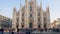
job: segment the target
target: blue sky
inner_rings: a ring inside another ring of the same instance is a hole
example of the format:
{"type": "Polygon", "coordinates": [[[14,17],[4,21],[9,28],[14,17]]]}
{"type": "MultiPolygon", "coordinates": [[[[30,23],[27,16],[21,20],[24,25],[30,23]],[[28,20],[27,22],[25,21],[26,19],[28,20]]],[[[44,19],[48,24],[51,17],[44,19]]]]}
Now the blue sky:
{"type": "MultiPolygon", "coordinates": [[[[57,20],[55,19],[60,18],[60,0],[37,0],[38,4],[39,5],[40,5],[40,1],[42,1],[42,5],[44,10],[46,10],[46,8],[49,4],[50,9],[50,13],[51,23],[53,20],[57,20]]],[[[20,7],[20,0],[4,0],[0,0],[0,15],[6,16],[7,17],[12,18],[13,8],[15,5],[18,11],[20,7]]],[[[26,4],[25,3],[24,1],[26,0],[21,0],[22,1],[22,5],[26,4]]]]}

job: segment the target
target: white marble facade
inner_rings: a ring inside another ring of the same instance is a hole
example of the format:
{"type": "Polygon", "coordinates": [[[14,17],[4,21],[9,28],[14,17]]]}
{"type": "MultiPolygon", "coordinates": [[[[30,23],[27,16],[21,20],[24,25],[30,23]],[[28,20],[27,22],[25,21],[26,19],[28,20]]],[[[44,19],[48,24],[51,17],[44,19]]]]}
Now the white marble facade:
{"type": "Polygon", "coordinates": [[[46,7],[46,11],[45,12],[42,8],[42,3],[41,1],[40,6],[37,5],[37,1],[36,0],[32,1],[25,0],[25,5],[23,7],[20,1],[20,7],[18,11],[17,11],[15,7],[14,6],[13,13],[12,26],[12,28],[17,28],[21,29],[22,28],[44,28],[44,27],[48,28],[50,23],[50,17],[49,6],[46,7]]]}

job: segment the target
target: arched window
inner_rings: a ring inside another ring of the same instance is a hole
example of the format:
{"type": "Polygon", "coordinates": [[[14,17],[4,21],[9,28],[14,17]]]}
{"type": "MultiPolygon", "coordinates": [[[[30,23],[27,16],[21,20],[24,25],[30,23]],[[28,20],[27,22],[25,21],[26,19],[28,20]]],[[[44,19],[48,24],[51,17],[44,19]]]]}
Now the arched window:
{"type": "Polygon", "coordinates": [[[24,22],[24,18],[22,18],[22,22],[24,22]]]}
{"type": "Polygon", "coordinates": [[[46,18],[44,18],[44,28],[46,28],[46,18]]]}
{"type": "Polygon", "coordinates": [[[22,13],[22,16],[24,16],[24,13],[22,13]]]}
{"type": "Polygon", "coordinates": [[[29,28],[32,28],[32,23],[29,23],[29,28]]]}
{"type": "Polygon", "coordinates": [[[22,25],[22,29],[24,26],[25,25],[22,25]]]}
{"type": "Polygon", "coordinates": [[[32,11],[32,6],[30,6],[30,11],[32,11]]]}
{"type": "Polygon", "coordinates": [[[38,28],[40,28],[40,23],[38,23],[38,28]]]}
{"type": "Polygon", "coordinates": [[[38,13],[38,16],[40,16],[40,13],[38,13]]]}
{"type": "Polygon", "coordinates": [[[32,14],[30,14],[30,17],[32,17],[32,14]]]}
{"type": "Polygon", "coordinates": [[[18,17],[17,19],[17,23],[19,21],[18,17]]]}
{"type": "Polygon", "coordinates": [[[40,22],[40,18],[38,18],[38,22],[40,22]]]}

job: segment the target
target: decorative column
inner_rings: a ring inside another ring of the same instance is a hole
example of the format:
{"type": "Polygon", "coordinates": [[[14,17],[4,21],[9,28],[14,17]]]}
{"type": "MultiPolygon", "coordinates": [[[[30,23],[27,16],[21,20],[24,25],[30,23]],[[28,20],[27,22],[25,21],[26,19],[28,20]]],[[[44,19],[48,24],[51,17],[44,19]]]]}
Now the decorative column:
{"type": "Polygon", "coordinates": [[[34,0],[34,7],[33,11],[34,15],[34,19],[33,28],[36,28],[34,29],[38,28],[37,17],[37,6],[36,2],[37,4],[36,0],[34,0]]]}
{"type": "MultiPolygon", "coordinates": [[[[16,11],[17,11],[15,7],[14,6],[13,13],[12,24],[12,28],[14,29],[16,29],[16,11]]],[[[15,31],[16,31],[17,30],[15,30],[15,31]]]]}
{"type": "Polygon", "coordinates": [[[40,24],[41,26],[39,27],[44,28],[43,17],[42,5],[42,1],[40,4],[40,14],[41,18],[40,16],[41,21],[40,24]]]}
{"type": "Polygon", "coordinates": [[[22,9],[21,0],[20,0],[20,4],[19,15],[19,23],[18,28],[21,29],[22,27],[22,10],[21,12],[22,9]]]}
{"type": "Polygon", "coordinates": [[[47,6],[46,11],[46,22],[47,20],[46,27],[49,28],[50,28],[50,17],[49,6],[47,6]]]}
{"type": "Polygon", "coordinates": [[[28,0],[26,0],[25,3],[26,3],[25,6],[25,16],[24,20],[25,18],[24,28],[29,28],[29,18],[28,20],[29,14],[29,7],[28,0]]]}

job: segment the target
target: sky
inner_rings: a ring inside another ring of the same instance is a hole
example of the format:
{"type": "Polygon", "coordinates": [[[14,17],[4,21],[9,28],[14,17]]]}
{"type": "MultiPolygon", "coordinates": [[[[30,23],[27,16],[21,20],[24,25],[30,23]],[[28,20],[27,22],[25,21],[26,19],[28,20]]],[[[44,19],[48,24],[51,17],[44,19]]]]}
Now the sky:
{"type": "MultiPolygon", "coordinates": [[[[50,14],[50,18],[51,22],[52,22],[58,18],[60,18],[60,0],[42,0],[37,0],[38,5],[40,5],[40,2],[42,1],[42,6],[43,10],[46,10],[46,8],[49,4],[50,14]]],[[[2,15],[8,17],[8,18],[12,18],[13,10],[13,9],[16,5],[17,10],[19,10],[20,6],[20,0],[0,0],[0,15],[2,15]]],[[[21,0],[22,5],[26,4],[25,3],[25,0],[21,0]]]]}

